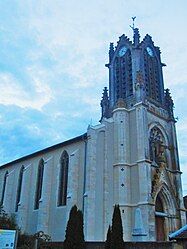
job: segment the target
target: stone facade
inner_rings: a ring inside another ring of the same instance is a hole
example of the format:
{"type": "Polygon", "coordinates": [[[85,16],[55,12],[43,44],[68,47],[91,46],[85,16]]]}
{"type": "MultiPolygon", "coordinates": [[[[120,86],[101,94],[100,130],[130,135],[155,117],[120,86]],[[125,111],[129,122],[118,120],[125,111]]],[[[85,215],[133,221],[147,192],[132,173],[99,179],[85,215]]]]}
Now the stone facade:
{"type": "Polygon", "coordinates": [[[100,124],[88,127],[86,134],[60,144],[51,147],[4,165],[0,169],[0,185],[1,201],[6,212],[15,214],[17,222],[24,232],[33,234],[41,230],[50,235],[53,241],[64,241],[66,225],[71,207],[75,204],[84,212],[84,229],[86,241],[105,241],[107,228],[111,223],[114,205],[119,204],[122,218],[125,241],[145,241],[168,240],[168,235],[178,229],[185,224],[185,212],[183,201],[182,190],[175,125],[175,120],[173,114],[173,102],[168,89],[164,90],[162,67],[159,48],[155,47],[151,37],[147,35],[142,42],[140,42],[138,30],[134,29],[134,42],[122,35],[116,47],[111,43],[109,53],[109,63],[105,66],[109,67],[109,96],[107,88],[104,89],[101,105],[102,109],[100,124]]]}
{"type": "Polygon", "coordinates": [[[30,234],[34,234],[38,231],[43,231],[51,236],[53,240],[62,241],[65,235],[65,230],[70,208],[75,204],[82,210],[83,203],[84,161],[85,139],[85,135],[81,136],[38,152],[2,166],[0,176],[0,188],[2,192],[4,181],[4,177],[7,171],[8,172],[5,189],[5,192],[3,202],[3,208],[6,212],[14,214],[17,222],[23,232],[30,234]],[[67,151],[69,158],[69,165],[67,201],[66,205],[58,206],[59,183],[60,165],[60,158],[64,151],[67,151]],[[36,197],[38,168],[41,157],[44,161],[44,166],[41,198],[39,200],[39,208],[35,209],[35,201],[36,197]],[[22,166],[24,167],[20,200],[18,204],[18,209],[16,212],[16,204],[17,190],[19,178],[19,173],[22,166]]]}

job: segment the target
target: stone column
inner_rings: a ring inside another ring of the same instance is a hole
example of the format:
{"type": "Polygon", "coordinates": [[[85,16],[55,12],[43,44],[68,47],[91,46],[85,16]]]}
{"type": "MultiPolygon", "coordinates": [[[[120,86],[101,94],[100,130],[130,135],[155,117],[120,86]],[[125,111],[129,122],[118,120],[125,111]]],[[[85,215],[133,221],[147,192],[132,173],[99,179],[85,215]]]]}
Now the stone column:
{"type": "Polygon", "coordinates": [[[96,197],[95,201],[96,205],[95,216],[95,240],[98,241],[102,241],[104,237],[104,216],[103,218],[104,212],[104,178],[105,158],[105,132],[106,131],[102,130],[98,132],[97,140],[96,159],[96,197]]]}
{"type": "Polygon", "coordinates": [[[114,150],[113,179],[114,196],[114,200],[113,204],[119,204],[121,212],[123,226],[124,228],[124,239],[129,241],[130,237],[129,235],[132,232],[130,228],[131,226],[131,205],[130,207],[131,201],[131,179],[130,172],[131,168],[130,163],[130,145],[129,128],[130,130],[129,123],[129,111],[125,107],[121,107],[114,110],[113,114],[114,124],[114,150]]]}
{"type": "Polygon", "coordinates": [[[145,159],[147,152],[147,146],[146,146],[148,142],[148,134],[147,129],[148,131],[147,122],[147,117],[145,108],[144,108],[142,103],[136,105],[136,120],[137,138],[137,155],[138,161],[140,161],[145,160],[145,159]]]}
{"type": "Polygon", "coordinates": [[[104,232],[103,239],[105,242],[109,224],[111,224],[113,211],[113,184],[111,184],[113,181],[113,165],[114,157],[113,153],[114,149],[113,136],[114,138],[113,129],[113,120],[108,118],[105,122],[106,127],[105,138],[105,144],[104,163],[104,192],[104,207],[103,205],[104,213],[104,232]]]}
{"type": "Polygon", "coordinates": [[[114,174],[114,203],[117,204],[122,205],[129,202],[130,200],[130,185],[129,187],[130,181],[130,170],[129,166],[130,156],[129,135],[129,116],[128,111],[124,108],[117,108],[114,112],[113,116],[114,120],[114,174]]]}
{"type": "Polygon", "coordinates": [[[129,144],[129,116],[128,111],[124,108],[118,108],[114,110],[113,119],[114,117],[114,154],[114,163],[117,164],[127,164],[129,161],[129,155],[130,151],[129,144]]]}
{"type": "Polygon", "coordinates": [[[85,240],[90,241],[94,241],[95,239],[95,218],[96,220],[95,213],[95,205],[96,205],[95,201],[95,197],[96,193],[95,194],[96,188],[96,151],[97,131],[95,130],[91,127],[89,127],[87,132],[88,136],[87,153],[87,170],[86,175],[87,179],[86,184],[86,189],[85,206],[84,218],[85,222],[85,240]]]}

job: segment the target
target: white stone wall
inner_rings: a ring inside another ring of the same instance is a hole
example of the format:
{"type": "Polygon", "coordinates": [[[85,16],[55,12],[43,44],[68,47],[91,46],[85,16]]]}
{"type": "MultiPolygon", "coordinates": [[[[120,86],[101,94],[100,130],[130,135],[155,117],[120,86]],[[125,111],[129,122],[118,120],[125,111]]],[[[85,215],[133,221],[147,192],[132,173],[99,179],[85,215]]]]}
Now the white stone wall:
{"type": "Polygon", "coordinates": [[[0,193],[2,193],[4,175],[8,169],[9,174],[7,178],[3,208],[7,213],[16,215],[15,216],[19,227],[21,227],[22,232],[33,234],[41,230],[50,235],[53,240],[60,241],[64,240],[66,226],[70,208],[74,203],[82,210],[83,196],[83,183],[84,179],[83,175],[84,157],[84,142],[82,140],[60,148],[52,150],[54,151],[39,153],[34,156],[27,159],[19,160],[19,162],[10,164],[5,167],[0,168],[0,176],[1,180],[0,189],[0,193]],[[68,197],[67,206],[57,207],[58,190],[59,182],[59,162],[61,155],[64,150],[66,150],[69,156],[68,190],[68,197]],[[39,202],[39,209],[35,210],[34,207],[38,166],[39,162],[42,157],[44,160],[44,169],[42,191],[42,196],[39,202]],[[17,212],[15,212],[18,182],[20,169],[23,164],[24,168],[23,176],[21,194],[17,212]]]}
{"type": "MultiPolygon", "coordinates": [[[[149,133],[152,127],[156,126],[160,128],[164,135],[167,142],[174,141],[175,152],[177,152],[176,145],[176,139],[173,132],[171,132],[173,125],[166,119],[150,111],[147,105],[139,103],[130,110],[122,107],[116,109],[113,113],[113,118],[108,120],[104,119],[102,124],[88,129],[89,138],[89,142],[87,181],[87,203],[85,211],[86,223],[86,236],[87,240],[105,240],[108,227],[112,220],[113,207],[116,203],[120,205],[121,212],[124,230],[124,240],[151,240],[155,240],[155,200],[151,198],[152,184],[152,166],[149,160],[149,133]],[[142,219],[141,227],[142,235],[132,235],[136,223],[135,214],[139,207],[142,219]],[[103,195],[102,189],[98,183],[99,179],[103,174],[104,178],[104,192],[107,195],[103,195]],[[100,154],[98,159],[99,150],[95,147],[101,148],[105,141],[105,146],[104,155],[100,154]],[[104,142],[98,139],[99,134],[102,130],[104,142]],[[110,145],[108,137],[111,137],[113,146],[110,145]],[[105,224],[103,228],[102,224],[103,219],[105,224]],[[98,223],[98,217],[102,218],[98,223]],[[108,161],[109,156],[112,160],[108,161]],[[99,206],[100,211],[96,210],[99,206]],[[173,136],[172,140],[169,136],[173,136]]],[[[172,169],[169,145],[166,149],[168,157],[168,168],[172,169]]],[[[181,184],[178,179],[177,187],[177,191],[181,204],[181,184]]],[[[171,181],[175,177],[171,177],[165,182],[169,186],[175,183],[171,181]]],[[[169,172],[173,176],[177,172],[169,172]]],[[[177,229],[177,223],[175,223],[174,228],[177,229]]],[[[177,213],[177,208],[173,212],[177,213]]],[[[177,154],[174,159],[177,160],[177,154]]],[[[178,220],[180,224],[180,216],[178,220]]]]}
{"type": "Polygon", "coordinates": [[[0,168],[0,193],[2,192],[4,175],[8,169],[9,173],[5,190],[4,209],[9,213],[15,213],[17,221],[23,231],[33,234],[40,230],[50,235],[54,241],[60,241],[64,240],[66,226],[71,207],[76,204],[78,208],[84,211],[84,219],[85,239],[88,241],[104,241],[109,224],[111,224],[114,205],[119,203],[121,212],[124,231],[124,240],[145,240],[155,240],[155,202],[157,194],[162,191],[164,196],[168,195],[173,204],[169,209],[169,215],[175,215],[175,218],[168,218],[167,226],[170,231],[177,228],[184,223],[184,214],[182,200],[182,195],[181,178],[178,163],[177,143],[175,129],[173,121],[168,122],[166,118],[145,104],[140,103],[133,106],[130,110],[123,107],[116,108],[113,112],[113,117],[109,119],[103,119],[101,124],[93,127],[89,125],[87,135],[87,141],[71,142],[73,143],[51,150],[42,152],[0,168]],[[163,134],[166,145],[167,165],[165,171],[164,176],[158,181],[154,198],[151,193],[152,189],[152,181],[157,167],[151,163],[149,156],[149,135],[150,131],[154,126],[158,127],[163,134]],[[67,205],[59,207],[57,205],[59,181],[60,163],[60,157],[65,149],[69,156],[69,166],[67,196],[67,205]],[[41,158],[44,158],[44,170],[42,196],[38,210],[34,210],[34,206],[38,165],[41,158]],[[23,177],[22,188],[18,212],[15,212],[15,206],[19,174],[22,164],[25,167],[23,177]],[[179,211],[176,209],[179,202],[179,211]],[[140,234],[136,234],[139,228],[140,234]],[[174,224],[170,221],[175,219],[174,224]]]}

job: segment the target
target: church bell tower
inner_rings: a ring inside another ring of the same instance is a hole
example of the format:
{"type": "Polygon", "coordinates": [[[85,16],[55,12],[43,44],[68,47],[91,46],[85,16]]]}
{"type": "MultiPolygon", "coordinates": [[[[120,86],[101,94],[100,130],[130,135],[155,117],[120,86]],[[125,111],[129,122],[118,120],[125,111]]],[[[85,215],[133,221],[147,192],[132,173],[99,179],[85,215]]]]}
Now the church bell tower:
{"type": "Polygon", "coordinates": [[[137,103],[149,101],[150,103],[167,110],[170,117],[173,118],[173,103],[168,89],[164,90],[162,67],[167,66],[161,62],[160,53],[161,55],[160,48],[155,46],[150,36],[147,34],[141,43],[140,40],[139,30],[134,27],[133,43],[124,35],[121,36],[115,48],[113,43],[110,44],[109,55],[109,63],[105,65],[109,68],[109,98],[107,95],[107,88],[104,89],[103,98],[101,102],[102,112],[102,117],[108,117],[112,116],[112,110],[122,101],[128,110],[137,103]]]}
{"type": "Polygon", "coordinates": [[[155,46],[151,36],[147,35],[140,41],[139,29],[133,27],[133,42],[124,35],[120,36],[116,46],[111,42],[109,50],[109,62],[105,65],[109,70],[109,90],[105,86],[101,102],[101,116],[100,125],[88,128],[88,153],[93,156],[88,157],[87,186],[86,213],[85,219],[89,225],[86,230],[88,240],[105,240],[108,227],[111,222],[114,204],[119,204],[122,218],[124,233],[124,240],[131,241],[163,241],[168,240],[168,235],[185,224],[185,216],[182,193],[181,174],[179,163],[177,141],[173,108],[174,104],[168,89],[164,89],[163,73],[162,68],[166,65],[161,60],[161,53],[159,47],[155,46]]]}

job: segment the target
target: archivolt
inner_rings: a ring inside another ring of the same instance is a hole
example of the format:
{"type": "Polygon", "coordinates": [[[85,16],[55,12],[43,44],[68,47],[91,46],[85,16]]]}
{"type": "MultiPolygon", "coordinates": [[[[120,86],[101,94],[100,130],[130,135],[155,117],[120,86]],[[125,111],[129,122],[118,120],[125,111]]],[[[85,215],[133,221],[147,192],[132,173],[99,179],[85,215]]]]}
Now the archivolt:
{"type": "Polygon", "coordinates": [[[169,142],[168,137],[165,131],[165,130],[161,124],[157,122],[154,122],[150,124],[149,127],[149,136],[151,131],[154,127],[158,129],[159,129],[164,139],[165,145],[168,146],[169,142]]]}
{"type": "Polygon", "coordinates": [[[176,215],[177,207],[177,205],[175,199],[173,195],[170,191],[168,187],[164,182],[159,188],[156,195],[155,196],[155,201],[156,203],[156,199],[159,194],[159,196],[162,202],[163,206],[164,212],[169,215],[176,215]]]}

